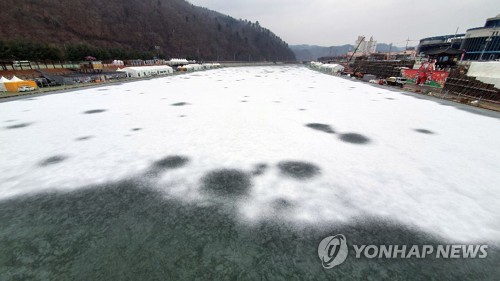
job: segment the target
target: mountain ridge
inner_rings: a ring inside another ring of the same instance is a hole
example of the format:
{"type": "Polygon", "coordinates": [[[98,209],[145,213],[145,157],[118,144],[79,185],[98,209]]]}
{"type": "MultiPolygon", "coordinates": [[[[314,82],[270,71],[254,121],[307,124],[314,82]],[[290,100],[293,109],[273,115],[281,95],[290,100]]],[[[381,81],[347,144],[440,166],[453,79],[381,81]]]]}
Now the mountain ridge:
{"type": "MultiPolygon", "coordinates": [[[[105,49],[123,49],[146,52],[164,57],[186,57],[204,60],[295,60],[294,54],[283,40],[269,30],[249,21],[237,20],[229,16],[201,7],[195,6],[184,0],[108,0],[104,1],[94,0],[74,0],[70,1],[56,0],[4,0],[3,7],[0,11],[0,37],[5,41],[20,41],[52,46],[64,50],[67,45],[76,45],[80,44],[105,49]]],[[[13,50],[0,49],[0,58],[5,59],[14,57],[13,50]]]]}
{"type": "MultiPolygon", "coordinates": [[[[323,46],[303,44],[298,45],[291,45],[289,46],[295,54],[297,60],[303,61],[307,61],[316,60],[321,57],[342,56],[348,54],[346,53],[355,49],[355,45],[348,44],[337,46],[323,46]]],[[[382,43],[378,43],[376,51],[379,52],[388,52],[391,48],[389,44],[382,43]]],[[[405,47],[392,46],[392,52],[396,52],[403,51],[405,47]]]]}

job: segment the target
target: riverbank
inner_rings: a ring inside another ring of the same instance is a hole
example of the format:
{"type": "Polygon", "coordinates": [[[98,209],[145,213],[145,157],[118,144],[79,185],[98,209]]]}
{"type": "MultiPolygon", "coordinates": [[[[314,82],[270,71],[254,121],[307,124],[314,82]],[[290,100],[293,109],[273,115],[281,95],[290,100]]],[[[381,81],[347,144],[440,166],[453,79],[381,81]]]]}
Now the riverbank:
{"type": "MultiPolygon", "coordinates": [[[[0,102],[2,102],[19,99],[20,98],[35,97],[44,95],[48,93],[52,94],[59,93],[68,92],[85,88],[101,87],[104,86],[131,82],[138,81],[153,79],[166,76],[153,76],[149,77],[137,78],[132,78],[114,79],[101,82],[92,83],[88,83],[68,85],[63,85],[51,87],[41,87],[34,91],[28,92],[6,92],[0,93],[0,102]]],[[[217,62],[223,67],[241,67],[245,66],[249,67],[254,66],[262,66],[283,65],[283,62],[236,62],[231,61],[229,62],[217,62]]],[[[181,75],[186,74],[190,72],[177,71],[167,76],[177,75],[181,75]]]]}

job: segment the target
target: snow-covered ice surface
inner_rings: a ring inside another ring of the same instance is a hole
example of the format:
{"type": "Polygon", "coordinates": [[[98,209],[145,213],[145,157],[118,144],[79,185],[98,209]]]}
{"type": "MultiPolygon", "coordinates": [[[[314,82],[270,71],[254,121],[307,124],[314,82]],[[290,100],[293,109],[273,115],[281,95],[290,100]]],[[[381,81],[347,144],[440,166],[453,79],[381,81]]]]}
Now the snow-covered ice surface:
{"type": "Polygon", "coordinates": [[[238,221],[250,227],[263,222],[285,223],[304,229],[350,224],[363,220],[379,220],[414,229],[447,243],[499,243],[500,239],[500,121],[497,113],[478,114],[431,100],[421,99],[394,91],[326,75],[299,66],[229,68],[89,89],[0,103],[0,200],[5,201],[51,192],[84,190],[91,187],[134,178],[161,191],[166,200],[201,206],[228,204],[238,221]],[[234,191],[220,190],[220,182],[233,183],[243,196],[232,197],[234,191]],[[165,171],[157,168],[163,159],[165,171]]]}

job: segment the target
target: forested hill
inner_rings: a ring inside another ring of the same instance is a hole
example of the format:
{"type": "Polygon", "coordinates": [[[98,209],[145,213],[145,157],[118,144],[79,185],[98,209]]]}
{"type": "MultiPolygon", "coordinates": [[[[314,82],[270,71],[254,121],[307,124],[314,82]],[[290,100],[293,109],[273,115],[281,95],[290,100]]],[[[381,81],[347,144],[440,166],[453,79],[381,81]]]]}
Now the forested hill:
{"type": "Polygon", "coordinates": [[[207,60],[294,60],[295,56],[286,43],[269,30],[260,26],[258,22],[254,23],[244,20],[238,20],[226,15],[193,5],[183,0],[3,0],[0,12],[0,59],[65,59],[78,60],[82,54],[95,56],[99,59],[125,59],[137,56],[159,55],[166,58],[177,57],[207,60]]]}

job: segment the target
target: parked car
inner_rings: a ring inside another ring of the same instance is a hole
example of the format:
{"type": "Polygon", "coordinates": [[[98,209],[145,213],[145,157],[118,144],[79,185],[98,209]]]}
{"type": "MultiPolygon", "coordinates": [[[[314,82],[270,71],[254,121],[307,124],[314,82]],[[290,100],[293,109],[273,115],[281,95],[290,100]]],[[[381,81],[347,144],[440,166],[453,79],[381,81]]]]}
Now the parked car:
{"type": "Polygon", "coordinates": [[[49,81],[45,78],[36,78],[35,81],[38,87],[48,87],[49,85],[49,81]]]}
{"type": "Polygon", "coordinates": [[[368,82],[371,83],[382,85],[385,85],[385,80],[383,79],[372,79],[368,82]]]}
{"type": "Polygon", "coordinates": [[[402,77],[390,77],[386,79],[387,84],[389,85],[403,87],[406,83],[407,79],[402,77]]]}
{"type": "Polygon", "coordinates": [[[22,86],[18,88],[18,91],[21,92],[26,92],[33,91],[36,89],[33,87],[26,86],[22,86]]]}

